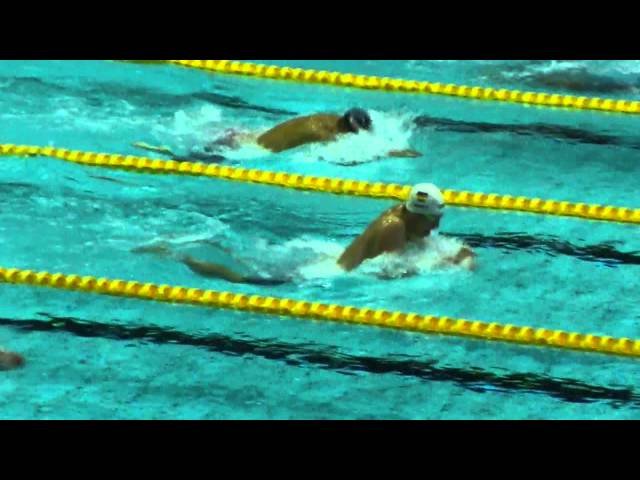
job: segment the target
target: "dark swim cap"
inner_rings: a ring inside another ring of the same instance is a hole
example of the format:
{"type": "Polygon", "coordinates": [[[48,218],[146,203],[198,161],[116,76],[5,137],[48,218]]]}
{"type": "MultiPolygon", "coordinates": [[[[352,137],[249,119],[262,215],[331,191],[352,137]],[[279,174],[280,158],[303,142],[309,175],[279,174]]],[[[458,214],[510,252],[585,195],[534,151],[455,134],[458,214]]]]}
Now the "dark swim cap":
{"type": "Polygon", "coordinates": [[[356,134],[360,129],[370,130],[372,125],[372,121],[369,115],[365,110],[358,108],[353,108],[346,112],[343,118],[344,118],[351,131],[356,134]]]}

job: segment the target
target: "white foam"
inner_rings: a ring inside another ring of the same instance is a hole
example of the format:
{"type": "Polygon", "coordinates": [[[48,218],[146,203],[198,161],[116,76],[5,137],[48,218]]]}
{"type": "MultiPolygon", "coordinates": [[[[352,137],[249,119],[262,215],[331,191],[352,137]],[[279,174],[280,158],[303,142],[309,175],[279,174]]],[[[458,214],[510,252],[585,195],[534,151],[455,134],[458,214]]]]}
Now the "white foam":
{"type": "MultiPolygon", "coordinates": [[[[155,125],[152,130],[152,134],[160,143],[172,145],[173,149],[187,151],[201,151],[203,146],[225,134],[227,130],[232,129],[244,134],[250,135],[256,133],[247,128],[240,120],[226,118],[222,108],[214,105],[205,105],[195,109],[181,110],[174,113],[172,120],[167,123],[155,125]]],[[[220,154],[232,160],[248,160],[263,157],[271,153],[254,143],[246,143],[237,149],[220,147],[220,154]]]]}
{"type": "Polygon", "coordinates": [[[252,249],[244,249],[240,257],[246,263],[259,264],[258,271],[263,274],[267,273],[275,277],[284,276],[302,280],[324,279],[334,277],[344,272],[336,263],[344,247],[334,242],[316,239],[304,236],[282,243],[273,243],[263,239],[254,240],[252,249]]]}
{"type": "Polygon", "coordinates": [[[569,70],[582,69],[585,67],[581,62],[573,61],[552,60],[547,64],[542,63],[540,64],[536,64],[531,67],[531,70],[538,71],[544,73],[548,73],[561,72],[569,70]]]}
{"type": "Polygon", "coordinates": [[[460,267],[451,265],[446,261],[455,256],[464,245],[459,239],[436,235],[426,239],[423,245],[413,245],[401,254],[394,253],[384,254],[363,263],[360,268],[363,273],[383,278],[399,278],[452,268],[459,269],[460,267]]]}
{"type": "Polygon", "coordinates": [[[305,280],[326,279],[335,277],[344,273],[343,269],[336,263],[345,247],[335,242],[308,238],[301,238],[288,241],[283,245],[284,249],[288,251],[290,258],[294,258],[306,251],[308,260],[297,267],[296,275],[305,280]]]}
{"type": "Polygon", "coordinates": [[[640,63],[636,60],[617,60],[612,62],[611,66],[613,70],[626,75],[636,75],[640,74],[640,63]]]}
{"type": "Polygon", "coordinates": [[[172,131],[177,135],[188,135],[201,133],[205,134],[211,129],[217,129],[222,122],[223,118],[222,108],[211,105],[205,105],[193,110],[180,110],[174,113],[173,120],[171,124],[172,131]]]}
{"type": "Polygon", "coordinates": [[[31,115],[35,117],[40,117],[54,123],[62,129],[70,131],[84,131],[98,134],[112,132],[116,129],[129,128],[135,128],[148,124],[149,120],[144,115],[137,116],[133,114],[135,108],[125,100],[113,100],[107,109],[87,105],[82,101],[76,98],[63,96],[54,100],[51,110],[39,115],[31,115]]]}
{"type": "Polygon", "coordinates": [[[622,60],[608,61],[604,60],[594,61],[561,61],[553,60],[547,65],[542,64],[533,68],[543,73],[561,72],[571,70],[582,70],[596,74],[621,73],[627,75],[637,74],[640,73],[640,62],[636,61],[622,60]]]}
{"type": "MultiPolygon", "coordinates": [[[[306,237],[302,237],[278,245],[263,241],[257,241],[252,254],[265,259],[269,264],[262,264],[261,269],[277,276],[276,270],[302,280],[324,280],[348,274],[336,263],[346,246],[334,242],[306,237]]],[[[384,254],[364,262],[349,275],[373,276],[388,279],[418,275],[429,272],[451,269],[469,268],[470,265],[452,266],[446,261],[455,256],[465,244],[454,238],[435,235],[424,241],[423,245],[414,245],[401,254],[394,253],[384,254]]]]}
{"type": "MultiPolygon", "coordinates": [[[[193,212],[181,212],[179,224],[164,215],[146,218],[144,223],[133,222],[129,223],[119,220],[112,222],[112,229],[116,232],[126,232],[118,242],[125,241],[127,245],[144,246],[163,244],[170,244],[177,247],[194,243],[213,240],[223,242],[232,237],[231,227],[220,220],[193,212]]],[[[169,215],[176,215],[172,211],[169,215]]],[[[113,241],[117,240],[114,235],[113,241]]]]}
{"type": "Polygon", "coordinates": [[[640,62],[636,61],[625,61],[621,60],[611,61],[571,61],[552,60],[544,62],[538,62],[526,64],[524,69],[506,70],[502,71],[502,75],[508,78],[518,79],[540,74],[544,75],[549,74],[580,72],[588,72],[595,75],[630,76],[637,76],[640,72],[640,62]]]}
{"type": "Polygon", "coordinates": [[[264,157],[272,154],[271,152],[256,143],[247,143],[236,149],[225,149],[220,151],[223,155],[231,160],[250,160],[264,157]]]}
{"type": "Polygon", "coordinates": [[[227,126],[224,122],[223,114],[223,110],[219,107],[212,105],[203,105],[197,108],[176,111],[170,121],[155,123],[151,129],[151,133],[155,139],[164,145],[167,144],[172,146],[172,149],[182,149],[188,151],[201,145],[222,133],[227,126]]]}

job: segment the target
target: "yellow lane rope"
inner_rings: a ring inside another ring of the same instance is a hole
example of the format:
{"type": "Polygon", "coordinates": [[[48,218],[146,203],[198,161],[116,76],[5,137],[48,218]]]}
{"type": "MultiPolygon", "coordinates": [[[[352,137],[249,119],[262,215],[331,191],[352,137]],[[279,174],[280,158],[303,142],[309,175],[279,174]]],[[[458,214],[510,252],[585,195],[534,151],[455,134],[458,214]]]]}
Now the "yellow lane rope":
{"type": "Polygon", "coordinates": [[[452,318],[338,305],[283,298],[268,297],[235,293],[131,281],[25,270],[0,267],[0,282],[43,287],[140,299],[230,309],[255,313],[279,315],[381,327],[424,333],[433,333],[530,345],[551,347],[626,356],[640,357],[640,340],[585,334],[525,326],[505,325],[452,318]]]}
{"type": "MultiPolygon", "coordinates": [[[[181,162],[134,156],[79,151],[50,147],[4,144],[0,144],[0,156],[45,156],[84,165],[131,170],[139,172],[152,173],[177,174],[209,177],[242,182],[258,183],[302,190],[378,198],[394,199],[404,201],[410,192],[411,186],[312,176],[205,164],[197,162],[181,162]]],[[[475,192],[443,190],[445,201],[447,205],[513,211],[625,223],[640,224],[640,209],[551,200],[475,192]]]]}
{"type": "Polygon", "coordinates": [[[595,98],[538,92],[524,92],[516,90],[438,83],[335,72],[267,65],[225,60],[156,60],[150,61],[140,60],[131,62],[154,64],[162,63],[171,64],[218,73],[247,76],[259,78],[318,84],[392,92],[417,93],[452,96],[468,99],[509,102],[548,107],[555,107],[632,114],[640,114],[640,101],[595,98]]]}

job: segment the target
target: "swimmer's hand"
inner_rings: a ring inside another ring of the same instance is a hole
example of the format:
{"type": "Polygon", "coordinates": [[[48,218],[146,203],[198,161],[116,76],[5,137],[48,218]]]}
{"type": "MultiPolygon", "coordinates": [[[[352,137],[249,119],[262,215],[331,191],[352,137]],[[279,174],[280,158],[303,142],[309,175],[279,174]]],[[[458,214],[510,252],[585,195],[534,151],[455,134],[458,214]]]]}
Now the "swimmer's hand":
{"type": "Polygon", "coordinates": [[[451,259],[451,263],[457,265],[463,266],[469,270],[475,270],[476,266],[476,254],[467,246],[463,246],[454,258],[451,259]]]}
{"type": "Polygon", "coordinates": [[[415,158],[420,157],[423,155],[421,153],[411,149],[406,149],[404,150],[395,150],[388,152],[388,156],[392,157],[411,158],[415,158]]]}

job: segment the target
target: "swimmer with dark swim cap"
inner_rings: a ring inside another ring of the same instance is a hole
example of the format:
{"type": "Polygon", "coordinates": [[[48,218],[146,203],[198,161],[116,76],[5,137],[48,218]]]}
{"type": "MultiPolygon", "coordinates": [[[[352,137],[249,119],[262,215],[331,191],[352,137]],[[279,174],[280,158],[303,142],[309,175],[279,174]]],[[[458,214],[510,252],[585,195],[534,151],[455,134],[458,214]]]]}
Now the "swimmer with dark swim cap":
{"type": "MultiPolygon", "coordinates": [[[[278,125],[264,133],[257,136],[230,130],[226,131],[222,136],[205,147],[206,154],[212,155],[215,150],[221,147],[234,148],[239,148],[242,144],[255,143],[272,152],[277,153],[293,149],[303,145],[315,143],[325,143],[335,141],[340,135],[351,134],[357,134],[362,131],[371,131],[373,127],[371,117],[367,111],[359,108],[352,108],[342,115],[328,114],[316,114],[295,118],[278,125]]],[[[177,157],[168,147],[155,147],[142,143],[137,143],[133,146],[169,156],[177,160],[184,160],[184,157],[177,157]]],[[[397,157],[417,157],[422,155],[414,150],[389,151],[388,156],[397,157]]],[[[194,160],[202,160],[202,158],[194,158],[194,160]]]]}
{"type": "MultiPolygon", "coordinates": [[[[444,214],[445,205],[443,195],[435,185],[428,183],[414,185],[406,202],[395,206],[385,211],[375,220],[344,251],[336,263],[347,272],[354,270],[365,261],[386,253],[403,253],[408,246],[417,244],[428,248],[425,240],[437,229],[444,214]]],[[[204,277],[221,279],[234,283],[239,283],[274,286],[289,283],[291,279],[276,279],[243,275],[235,272],[222,265],[200,261],[185,255],[175,255],[165,246],[148,246],[135,249],[133,253],[158,253],[172,256],[182,263],[195,273],[204,277]]],[[[441,264],[458,265],[471,270],[475,268],[475,254],[468,246],[463,245],[456,254],[442,259],[441,264]]]]}
{"type": "Polygon", "coordinates": [[[349,130],[353,133],[358,133],[360,129],[371,130],[372,126],[372,121],[369,115],[365,110],[358,108],[353,108],[345,113],[342,118],[342,121],[347,124],[349,130]]]}
{"type": "Polygon", "coordinates": [[[283,123],[260,135],[256,140],[259,145],[275,153],[292,149],[305,144],[335,141],[340,134],[356,134],[363,130],[368,131],[372,130],[372,121],[368,113],[364,109],[353,108],[341,116],[330,114],[317,114],[296,118],[283,123]]]}

